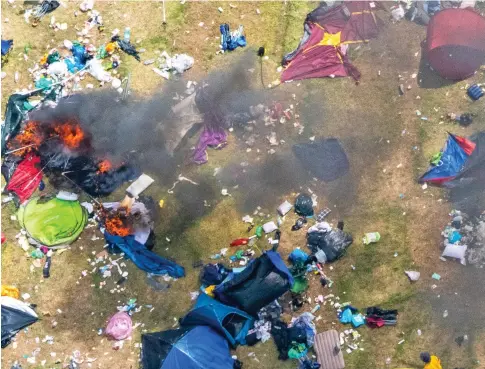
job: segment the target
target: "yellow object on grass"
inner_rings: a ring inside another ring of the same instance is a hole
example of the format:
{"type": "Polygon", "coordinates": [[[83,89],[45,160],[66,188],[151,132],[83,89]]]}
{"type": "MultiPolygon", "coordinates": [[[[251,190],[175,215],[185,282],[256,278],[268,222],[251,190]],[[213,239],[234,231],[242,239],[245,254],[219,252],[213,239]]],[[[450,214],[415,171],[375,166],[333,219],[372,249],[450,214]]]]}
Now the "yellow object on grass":
{"type": "Polygon", "coordinates": [[[162,208],[164,207],[164,201],[162,198],[159,202],[159,207],[162,208]]]}
{"type": "Polygon", "coordinates": [[[1,288],[1,296],[8,296],[17,299],[19,299],[20,295],[20,293],[18,289],[16,287],[8,285],[2,285],[1,288]]]}
{"type": "Polygon", "coordinates": [[[442,369],[441,362],[440,364],[440,360],[437,356],[433,355],[432,354],[430,362],[425,365],[423,369],[442,369]]]}

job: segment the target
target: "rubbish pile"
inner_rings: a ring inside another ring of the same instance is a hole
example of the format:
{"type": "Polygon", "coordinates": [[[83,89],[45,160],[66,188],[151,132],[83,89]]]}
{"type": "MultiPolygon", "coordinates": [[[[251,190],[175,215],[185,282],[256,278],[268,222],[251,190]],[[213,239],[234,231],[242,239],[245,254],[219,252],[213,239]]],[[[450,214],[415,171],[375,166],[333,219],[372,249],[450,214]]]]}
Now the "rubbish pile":
{"type": "Polygon", "coordinates": [[[450,258],[459,260],[464,265],[469,264],[482,269],[485,265],[485,212],[477,217],[471,217],[464,213],[454,209],[450,214],[451,220],[442,232],[444,239],[444,249],[442,253],[442,258],[450,258]]]}

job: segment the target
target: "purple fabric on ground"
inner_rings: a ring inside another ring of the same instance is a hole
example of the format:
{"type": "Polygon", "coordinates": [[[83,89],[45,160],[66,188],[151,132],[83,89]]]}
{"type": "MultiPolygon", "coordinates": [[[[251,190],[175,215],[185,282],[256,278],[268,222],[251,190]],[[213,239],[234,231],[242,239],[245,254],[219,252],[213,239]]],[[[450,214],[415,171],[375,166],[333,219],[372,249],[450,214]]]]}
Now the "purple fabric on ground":
{"type": "Polygon", "coordinates": [[[205,163],[208,161],[207,148],[212,147],[217,149],[221,149],[225,146],[227,138],[227,134],[223,128],[212,128],[205,125],[201,134],[197,145],[194,151],[192,158],[193,162],[200,165],[205,163]]]}

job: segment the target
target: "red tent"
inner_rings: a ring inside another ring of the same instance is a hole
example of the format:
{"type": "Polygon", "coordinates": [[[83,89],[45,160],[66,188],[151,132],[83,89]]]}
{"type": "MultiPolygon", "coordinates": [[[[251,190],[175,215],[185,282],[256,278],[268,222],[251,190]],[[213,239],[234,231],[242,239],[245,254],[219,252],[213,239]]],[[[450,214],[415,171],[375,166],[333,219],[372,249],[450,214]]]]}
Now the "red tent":
{"type": "Polygon", "coordinates": [[[441,76],[447,79],[454,80],[461,80],[466,78],[473,74],[485,60],[485,19],[474,11],[466,8],[467,9],[446,9],[441,11],[431,18],[427,30],[427,58],[432,68],[441,76]]]}
{"type": "Polygon", "coordinates": [[[297,49],[285,56],[283,60],[284,70],[281,77],[281,82],[293,80],[333,76],[351,76],[355,79],[359,80],[360,74],[347,58],[345,44],[365,41],[377,37],[380,24],[374,13],[375,3],[366,1],[349,1],[344,4],[329,8],[324,5],[320,6],[307,15],[304,26],[305,33],[297,49]]]}

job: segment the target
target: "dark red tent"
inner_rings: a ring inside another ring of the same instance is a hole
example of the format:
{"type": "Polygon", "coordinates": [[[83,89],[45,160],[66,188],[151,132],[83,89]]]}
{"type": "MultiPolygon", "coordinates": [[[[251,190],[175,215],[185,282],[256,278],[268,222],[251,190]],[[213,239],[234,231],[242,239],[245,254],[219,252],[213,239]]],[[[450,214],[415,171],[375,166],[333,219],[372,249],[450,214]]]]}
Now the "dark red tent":
{"type": "Polygon", "coordinates": [[[485,18],[484,18],[471,9],[446,9],[441,11],[432,17],[428,25],[427,32],[426,52],[428,60],[431,66],[438,74],[444,78],[452,80],[461,80],[470,76],[480,67],[481,63],[485,62],[485,18]]]}
{"type": "Polygon", "coordinates": [[[286,67],[281,76],[281,82],[285,81],[332,76],[351,76],[358,81],[360,74],[357,69],[350,63],[346,54],[346,44],[361,42],[377,37],[380,24],[374,13],[375,3],[366,1],[350,1],[334,7],[320,6],[307,15],[304,25],[304,35],[297,49],[285,56],[282,64],[286,67]]]}

